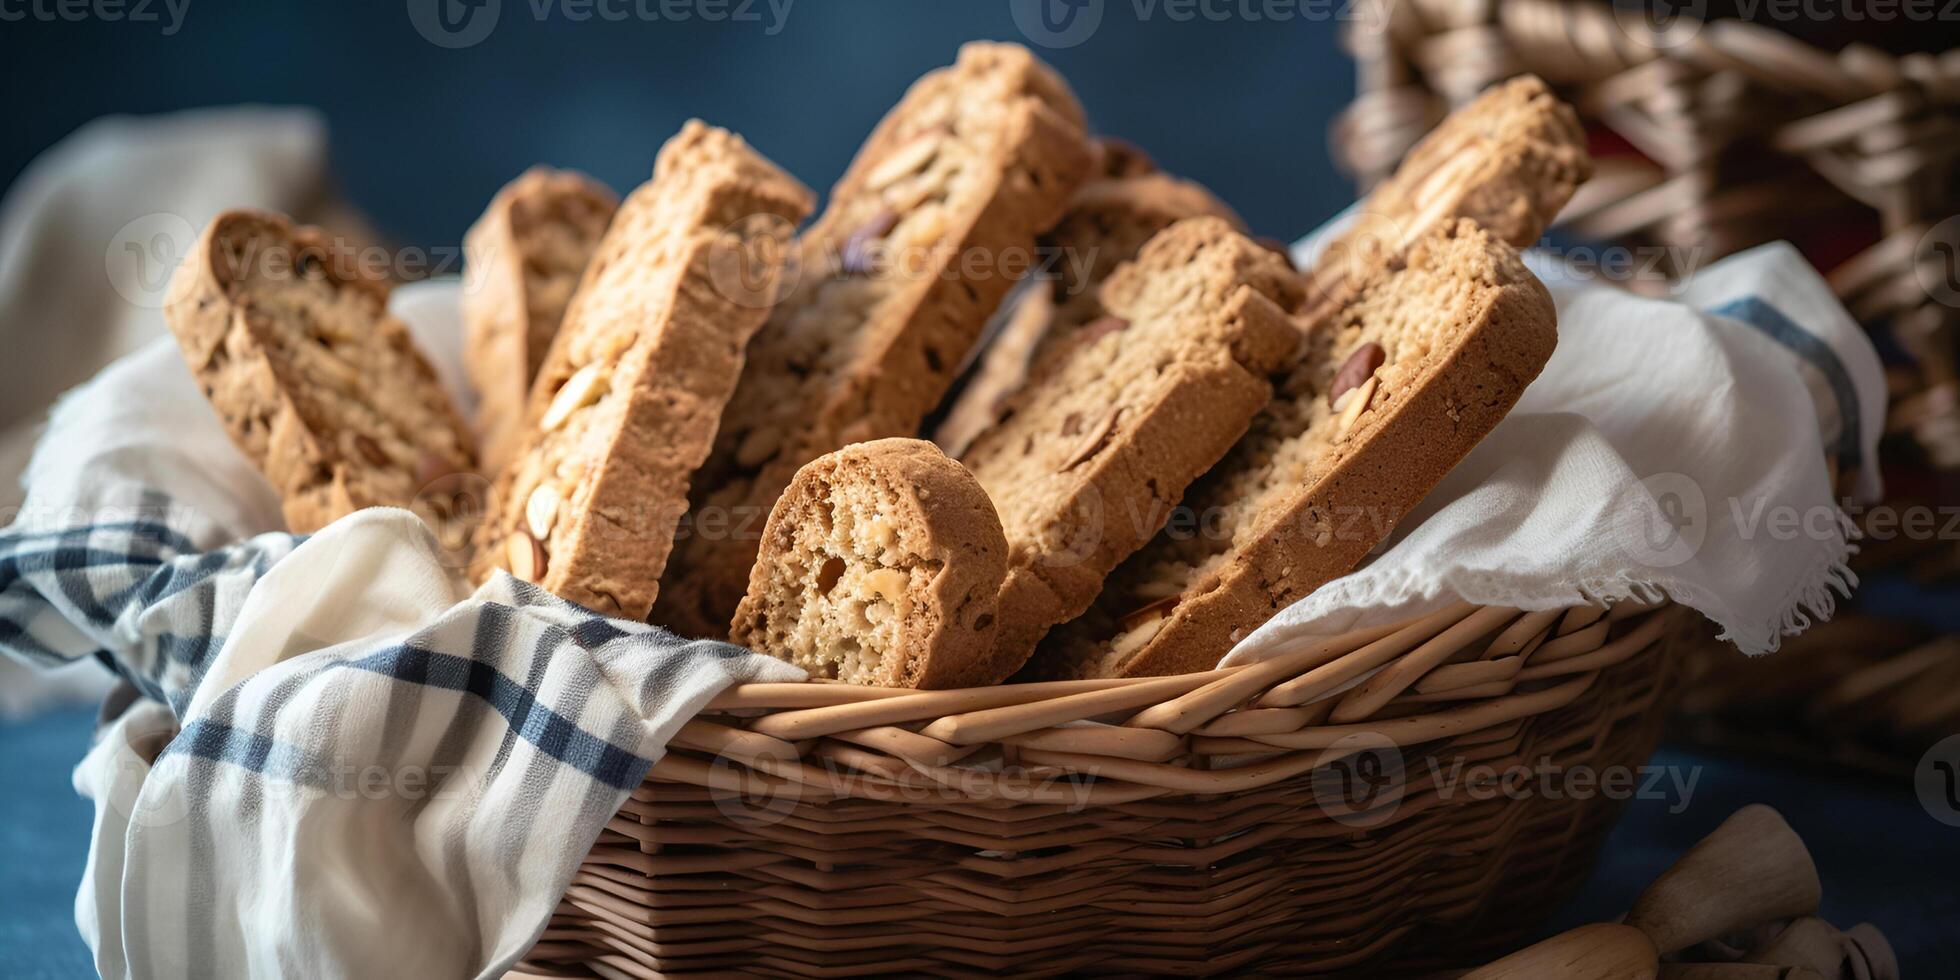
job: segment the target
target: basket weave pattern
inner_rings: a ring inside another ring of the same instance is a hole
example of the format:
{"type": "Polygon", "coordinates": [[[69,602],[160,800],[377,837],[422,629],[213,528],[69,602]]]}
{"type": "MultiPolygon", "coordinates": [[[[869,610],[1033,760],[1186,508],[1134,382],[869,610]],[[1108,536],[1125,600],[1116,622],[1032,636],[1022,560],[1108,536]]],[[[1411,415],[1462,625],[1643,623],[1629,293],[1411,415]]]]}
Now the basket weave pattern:
{"type": "Polygon", "coordinates": [[[1893,430],[1913,435],[1935,467],[1960,468],[1960,182],[1960,54],[1896,56],[1856,42],[1829,53],[1762,25],[1735,20],[1677,21],[1659,30],[1606,3],[1554,0],[1384,0],[1378,17],[1354,20],[1346,40],[1358,66],[1358,96],[1333,129],[1336,158],[1366,185],[1380,179],[1446,112],[1495,82],[1529,71],[1566,94],[1596,138],[1596,175],[1570,202],[1560,221],[1590,240],[1652,246],[1659,262],[1641,278],[1657,287],[1732,252],[1775,239],[1791,239],[1820,266],[1854,317],[1893,336],[1916,363],[1899,382],[1890,420],[1893,430]]]}
{"type": "Polygon", "coordinates": [[[1476,767],[1636,767],[1649,756],[1673,688],[1690,616],[1677,607],[1636,605],[1534,613],[1462,605],[1398,626],[1301,641],[1263,663],[1171,677],[1033,684],[923,693],[822,683],[743,685],[687,725],[596,844],[527,965],[538,971],[582,969],[613,977],[704,971],[837,976],[892,971],[973,974],[1097,971],[1205,974],[1273,964],[1314,971],[1413,959],[1466,962],[1510,942],[1580,881],[1617,808],[1608,799],[1474,793],[1461,774],[1476,767]]]}

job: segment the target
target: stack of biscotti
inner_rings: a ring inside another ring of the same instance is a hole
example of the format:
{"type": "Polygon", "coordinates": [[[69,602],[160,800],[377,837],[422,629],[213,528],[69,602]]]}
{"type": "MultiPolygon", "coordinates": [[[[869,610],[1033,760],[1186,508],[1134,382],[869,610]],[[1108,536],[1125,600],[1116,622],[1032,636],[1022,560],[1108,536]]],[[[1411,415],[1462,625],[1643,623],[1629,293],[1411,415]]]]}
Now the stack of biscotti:
{"type": "Polygon", "coordinates": [[[992,312],[1032,255],[1036,235],[1054,225],[1092,166],[1080,108],[1059,77],[1017,45],[969,44],[952,67],[925,75],[881,122],[833,192],[825,213],[797,242],[797,285],[776,307],[748,350],[748,362],[690,498],[690,526],[669,565],[653,620],[693,636],[724,636],[748,580],[764,518],[800,466],[843,445],[912,433],[941,398],[992,312]]]}
{"type": "Polygon", "coordinates": [[[295,532],[308,533],[365,506],[411,507],[434,527],[445,543],[458,545],[467,537],[466,504],[457,504],[445,478],[474,470],[474,440],[405,326],[387,313],[389,283],[371,276],[347,249],[318,228],[295,226],[281,215],[241,210],[222,213],[204,231],[174,275],[164,313],[193,373],[233,440],[279,492],[287,525],[295,532]]]}
{"type": "Polygon", "coordinates": [[[747,590],[732,623],[731,640],[790,661],[816,677],[877,686],[933,689],[991,684],[1002,678],[989,661],[997,627],[996,603],[1005,572],[1006,541],[991,501],[969,472],[930,443],[911,439],[886,439],[857,444],[821,457],[802,467],[771,510],[747,590]]]}
{"type": "Polygon", "coordinates": [[[1302,337],[1286,313],[1303,298],[1298,279],[1281,257],[1237,232],[1223,218],[1202,217],[1183,220],[1153,237],[1134,260],[1119,267],[1098,292],[1105,326],[1050,349],[1032,369],[1029,384],[1010,399],[1000,422],[982,434],[964,460],[992,498],[1008,535],[1008,571],[1000,602],[1001,625],[993,656],[1000,678],[1020,667],[1049,628],[1082,613],[1096,597],[1108,573],[1158,531],[1190,483],[1223,457],[1273,395],[1272,377],[1291,363],[1302,337]]]}
{"type": "Polygon", "coordinates": [[[582,174],[535,166],[501,189],[464,239],[468,270],[461,306],[465,331],[464,363],[479,398],[475,421],[480,441],[483,471],[493,476],[503,468],[522,440],[528,395],[577,285],[619,202],[609,189],[582,174]]]}
{"type": "Polygon", "coordinates": [[[706,456],[744,361],[744,349],[767,313],[789,246],[788,233],[812,208],[812,193],[731,134],[694,120],[660,150],[652,180],[629,195],[602,238],[529,395],[524,442],[493,486],[489,517],[479,529],[473,570],[480,579],[499,567],[563,597],[612,615],[643,619],[651,609],[693,474],[706,456]]]}
{"type": "Polygon", "coordinates": [[[933,434],[934,441],[955,457],[963,455],[980,433],[997,421],[1008,397],[1025,383],[1030,367],[1042,359],[1039,353],[1101,318],[1100,285],[1123,263],[1133,259],[1153,235],[1181,219],[1210,214],[1240,226],[1233,212],[1200,184],[1158,172],[1147,156],[1130,145],[1102,137],[1095,142],[1102,172],[1079,190],[1062,220],[1040,240],[1043,260],[1053,278],[1034,281],[1020,296],[933,434]]]}
{"type": "Polygon", "coordinates": [[[1394,271],[1367,282],[1340,310],[1308,332],[1308,350],[1273,402],[1221,464],[1190,490],[1181,509],[1196,517],[1162,533],[1115,574],[1089,614],[1052,635],[1031,666],[1044,677],[1136,676],[1208,669],[1241,638],[1289,604],[1353,568],[1506,413],[1549,358],[1557,337],[1550,294],[1523,266],[1515,250],[1466,219],[1417,240],[1394,271]]]}
{"type": "Polygon", "coordinates": [[[1033,678],[1135,676],[1208,669],[1243,636],[1322,584],[1351,570],[1501,420],[1549,358],[1556,341],[1555,313],[1548,292],[1524,267],[1510,240],[1533,241],[1589,171],[1570,110],[1546,95],[1534,78],[1497,87],[1448,119],[1411,154],[1412,173],[1400,173],[1362,206],[1370,229],[1340,238],[1333,272],[1316,269],[1303,323],[1303,353],[1242,441],[1188,492],[1179,510],[1194,519],[1174,524],[1118,568],[1089,612],[1050,635],[1025,672],[1033,678]]]}

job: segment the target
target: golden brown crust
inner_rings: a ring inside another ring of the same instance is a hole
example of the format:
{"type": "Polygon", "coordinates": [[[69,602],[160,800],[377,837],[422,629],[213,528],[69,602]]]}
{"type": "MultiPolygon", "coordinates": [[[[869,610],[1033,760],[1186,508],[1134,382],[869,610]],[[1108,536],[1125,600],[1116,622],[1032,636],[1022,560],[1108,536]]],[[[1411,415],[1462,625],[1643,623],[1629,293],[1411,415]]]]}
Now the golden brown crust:
{"type": "Polygon", "coordinates": [[[971,474],[928,442],[910,439],[884,439],[850,446],[804,465],[772,508],[746,593],[732,621],[731,640],[796,663],[816,676],[881,686],[939,689],[993,684],[1006,676],[990,656],[997,626],[995,604],[1005,569],[1006,542],[990,501],[971,474]]]}
{"type": "Polygon", "coordinates": [[[610,615],[643,619],[652,606],[694,471],[706,456],[741,367],[746,343],[766,316],[792,229],[812,206],[812,193],[730,133],[692,120],[662,148],[653,179],[634,192],[619,210],[588,269],[529,397],[525,441],[493,487],[489,519],[479,532],[474,571],[479,580],[500,567],[564,597],[610,615]]]}
{"type": "Polygon", "coordinates": [[[173,277],[165,314],[190,367],[232,438],[279,492],[288,526],[296,532],[309,533],[355,510],[370,506],[401,506],[417,510],[448,542],[453,528],[447,502],[422,492],[443,477],[474,470],[474,442],[428,362],[416,348],[405,326],[386,312],[389,287],[325,232],[268,212],[233,210],[218,215],[202,234],[173,277]]]}
{"type": "Polygon", "coordinates": [[[713,520],[724,533],[690,536],[676,551],[654,619],[680,632],[706,636],[724,633],[754,559],[758,528],[777,496],[804,463],[849,443],[914,433],[924,415],[936,405],[993,309],[1031,258],[1035,235],[1053,225],[1091,165],[1079,109],[1059,77],[1017,45],[969,44],[954,67],[925,75],[883,120],[833,191],[827,211],[798,242],[799,281],[751,344],[747,366],[691,500],[692,520],[713,520]],[[889,252],[894,265],[863,257],[869,252],[889,252]]]}
{"type": "Polygon", "coordinates": [[[482,448],[482,470],[492,477],[504,467],[524,436],[523,421],[530,387],[555,336],[578,281],[619,203],[614,192],[581,173],[534,166],[502,188],[464,238],[468,267],[461,303],[464,326],[464,365],[479,398],[475,422],[482,448]]]}

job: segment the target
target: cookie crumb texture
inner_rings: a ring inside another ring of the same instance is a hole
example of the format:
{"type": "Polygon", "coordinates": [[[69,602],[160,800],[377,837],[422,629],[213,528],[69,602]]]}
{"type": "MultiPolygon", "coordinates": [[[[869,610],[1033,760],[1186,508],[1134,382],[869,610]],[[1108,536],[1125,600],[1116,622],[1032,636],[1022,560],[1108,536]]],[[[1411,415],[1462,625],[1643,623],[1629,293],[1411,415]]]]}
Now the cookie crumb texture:
{"type": "Polygon", "coordinates": [[[988,657],[997,627],[996,598],[1004,573],[1005,540],[988,498],[968,472],[925,441],[888,438],[856,445],[817,459],[801,469],[771,511],[747,591],[733,619],[731,640],[789,661],[818,678],[885,687],[946,688],[990,684],[1004,678],[988,657]]]}
{"type": "Polygon", "coordinates": [[[1055,223],[1092,165],[1081,110],[1059,76],[1017,45],[977,43],[963,47],[956,65],[923,76],[879,125],[833,192],[825,213],[797,242],[797,286],[781,301],[749,348],[747,365],[690,502],[695,521],[714,521],[729,533],[689,536],[676,550],[653,621],[690,635],[717,636],[726,632],[758,545],[755,529],[800,466],[843,445],[913,433],[941,399],[993,310],[1032,261],[1035,236],[1055,223]]]}
{"type": "Polygon", "coordinates": [[[745,291],[756,282],[776,283],[788,247],[787,232],[811,207],[813,194],[728,131],[691,121],[660,150],[653,179],[630,194],[603,238],[529,397],[525,442],[492,487],[491,516],[478,535],[473,572],[480,581],[499,567],[563,597],[611,615],[643,619],[652,606],[695,470],[707,455],[722,411],[741,370],[745,345],[767,313],[767,298],[745,291]]]}
{"type": "Polygon", "coordinates": [[[173,277],[165,315],[196,379],[233,440],[277,489],[290,530],[308,534],[355,510],[371,506],[406,506],[429,522],[445,546],[460,549],[467,540],[474,510],[452,496],[454,478],[474,471],[476,454],[470,433],[404,324],[386,312],[389,284],[363,275],[352,251],[316,227],[296,226],[283,215],[237,209],[215,217],[173,277]]]}
{"type": "Polygon", "coordinates": [[[1556,339],[1555,313],[1549,294],[1504,241],[1466,220],[1433,231],[1328,320],[1312,324],[1302,359],[1230,454],[1187,493],[1184,506],[1205,518],[1200,530],[1160,534],[1118,570],[1090,612],[1053,633],[1034,660],[1034,674],[1047,677],[1139,676],[1209,669],[1237,641],[1281,609],[1357,565],[1414,505],[1502,419],[1551,355],[1556,339]]]}
{"type": "Polygon", "coordinates": [[[610,189],[579,173],[535,166],[502,188],[464,238],[469,271],[461,301],[465,332],[464,362],[480,400],[475,421],[481,441],[484,472],[493,476],[503,468],[522,440],[524,416],[529,390],[559,329],[574,292],[619,203],[610,189]]]}

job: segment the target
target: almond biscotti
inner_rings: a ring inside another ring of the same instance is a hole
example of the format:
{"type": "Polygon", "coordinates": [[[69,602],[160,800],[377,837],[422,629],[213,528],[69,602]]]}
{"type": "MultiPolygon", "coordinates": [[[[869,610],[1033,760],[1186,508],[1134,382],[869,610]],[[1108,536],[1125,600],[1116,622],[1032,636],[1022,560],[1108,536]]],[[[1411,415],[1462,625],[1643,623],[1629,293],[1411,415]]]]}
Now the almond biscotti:
{"type": "Polygon", "coordinates": [[[660,150],[652,180],[626,199],[601,241],[530,394],[525,442],[492,487],[489,517],[479,530],[473,570],[479,579],[498,568],[608,615],[643,619],[651,607],[695,469],[708,454],[724,407],[741,371],[746,343],[765,317],[789,249],[788,233],[812,208],[812,193],[730,133],[692,120],[660,150]]]}
{"type": "Polygon", "coordinates": [[[821,457],[802,467],[772,508],[745,595],[732,621],[731,640],[790,661],[816,677],[877,686],[933,689],[977,686],[1001,679],[989,663],[997,627],[996,600],[1005,571],[1006,543],[991,501],[971,475],[927,441],[892,438],[857,444],[821,457]]]}
{"type": "Polygon", "coordinates": [[[464,239],[469,271],[461,303],[465,331],[464,364],[479,397],[475,421],[480,441],[483,471],[492,476],[502,469],[523,437],[528,393],[582,274],[619,202],[609,189],[582,174],[535,166],[501,189],[464,239]]]}
{"type": "Polygon", "coordinates": [[[804,462],[853,442],[915,433],[924,415],[936,405],[992,312],[1015,279],[1027,274],[1036,235],[1054,224],[1091,166],[1080,109],[1059,77],[1017,45],[968,44],[955,65],[922,77],[880,124],[832,193],[824,215],[799,239],[797,286],[777,307],[750,347],[747,365],[691,499],[689,526],[668,571],[653,621],[692,635],[723,636],[746,583],[763,521],[777,496],[804,462]]]}
{"type": "Polygon", "coordinates": [[[1153,235],[1181,219],[1204,215],[1218,216],[1238,227],[1238,220],[1228,207],[1196,183],[1149,170],[1148,159],[1111,141],[1100,140],[1104,164],[1117,172],[1085,184],[1058,225],[1041,239],[1043,250],[1055,255],[1052,283],[1037,283],[1014,303],[1014,308],[933,434],[934,441],[952,455],[962,456],[981,432],[995,423],[1009,396],[1026,382],[1028,369],[1042,358],[1038,354],[1101,316],[1100,285],[1123,263],[1133,259],[1153,235]]]}
{"type": "Polygon", "coordinates": [[[1201,217],[1181,221],[1152,238],[1134,261],[1119,268],[1099,290],[1104,317],[1046,355],[1028,386],[1013,397],[1001,422],[983,434],[964,460],[995,502],[1009,541],[1008,572],[1000,603],[1001,632],[994,651],[1001,678],[1019,668],[1048,629],[1085,611],[1110,572],[1159,530],[1190,483],[1225,455],[1272,396],[1272,377],[1286,367],[1300,344],[1300,334],[1285,312],[1302,298],[1297,277],[1281,257],[1233,230],[1223,218],[1201,217]]]}
{"type": "Polygon", "coordinates": [[[1548,359],[1556,342],[1555,313],[1546,288],[1524,268],[1515,249],[1466,219],[1419,239],[1395,268],[1366,284],[1344,308],[1309,332],[1304,356],[1243,440],[1189,492],[1179,511],[1192,519],[1175,523],[1118,570],[1090,613],[1054,632],[1031,664],[1031,673],[1048,677],[1140,676],[1210,669],[1231,646],[1287,605],[1350,570],[1500,421],[1548,359]]]}
{"type": "Polygon", "coordinates": [[[443,478],[475,468],[473,439],[432,369],[401,322],[387,313],[388,283],[365,274],[355,256],[318,228],[297,226],[281,215],[236,209],[221,214],[206,228],[172,278],[165,315],[195,377],[234,441],[269,480],[282,499],[285,521],[294,532],[309,533],[355,510],[371,506],[407,506],[422,515],[448,542],[458,516],[447,493],[428,491],[443,478]]]}
{"type": "Polygon", "coordinates": [[[1535,241],[1592,171],[1585,134],[1574,112],[1533,75],[1523,75],[1495,85],[1452,113],[1410,150],[1392,176],[1373,189],[1357,210],[1353,224],[1327,245],[1310,273],[1309,296],[1313,304],[1341,303],[1344,289],[1356,286],[1431,230],[1469,217],[1501,240],[1522,249],[1535,241]]]}

